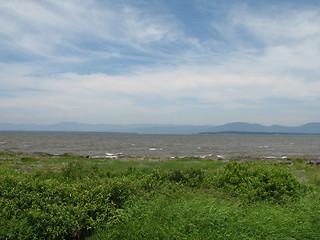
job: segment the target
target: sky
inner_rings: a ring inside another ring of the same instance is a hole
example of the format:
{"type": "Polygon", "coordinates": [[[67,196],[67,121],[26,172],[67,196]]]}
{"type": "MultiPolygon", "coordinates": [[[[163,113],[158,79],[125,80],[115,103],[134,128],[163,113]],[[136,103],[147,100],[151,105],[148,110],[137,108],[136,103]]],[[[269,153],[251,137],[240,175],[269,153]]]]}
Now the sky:
{"type": "Polygon", "coordinates": [[[291,126],[320,121],[320,0],[298,0],[227,0],[40,0],[0,1],[0,122],[50,124],[61,122],[128,124],[146,123],[167,124],[216,125],[238,121],[270,125],[277,124],[291,126]]]}

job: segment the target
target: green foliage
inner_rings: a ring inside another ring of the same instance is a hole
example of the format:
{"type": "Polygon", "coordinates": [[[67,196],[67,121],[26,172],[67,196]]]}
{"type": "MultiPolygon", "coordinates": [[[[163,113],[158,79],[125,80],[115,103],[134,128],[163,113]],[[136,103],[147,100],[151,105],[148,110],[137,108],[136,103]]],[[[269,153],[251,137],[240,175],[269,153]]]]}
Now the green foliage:
{"type": "Polygon", "coordinates": [[[72,156],[30,156],[23,154],[5,154],[0,157],[7,164],[0,168],[0,239],[82,239],[86,238],[97,239],[320,239],[320,233],[318,229],[320,206],[318,202],[320,198],[319,183],[320,167],[303,164],[284,165],[271,163],[241,163],[233,162],[226,164],[219,161],[189,159],[155,162],[101,160],[98,164],[80,157],[72,156]],[[24,172],[23,164],[27,165],[39,159],[44,163],[55,163],[31,168],[24,172]],[[293,201],[289,200],[301,194],[301,189],[304,189],[304,196],[293,201]],[[299,183],[289,170],[301,180],[305,180],[306,184],[299,183]],[[21,162],[12,166],[12,162],[21,162]],[[311,187],[304,188],[305,184],[311,187]],[[219,170],[224,165],[224,170],[219,170]]]}
{"type": "Polygon", "coordinates": [[[199,168],[193,167],[190,167],[186,168],[176,168],[171,170],[168,175],[168,178],[170,181],[177,182],[184,184],[188,186],[194,187],[199,186],[202,182],[204,178],[204,171],[199,168]]]}
{"type": "Polygon", "coordinates": [[[319,239],[320,235],[320,231],[318,226],[320,219],[319,211],[320,207],[317,203],[320,195],[308,195],[300,201],[295,201],[288,204],[272,204],[266,201],[258,202],[250,205],[235,201],[230,201],[215,194],[216,190],[212,189],[207,192],[202,192],[199,188],[194,192],[189,188],[184,188],[183,193],[173,198],[171,194],[168,198],[165,192],[158,192],[154,197],[150,199],[141,198],[128,203],[116,222],[107,226],[94,234],[91,239],[191,239],[232,239],[236,240],[259,239],[319,239]]]}
{"type": "Polygon", "coordinates": [[[117,178],[110,181],[109,184],[108,190],[110,194],[110,199],[114,205],[118,208],[121,208],[125,201],[137,192],[136,186],[134,181],[129,178],[125,177],[121,177],[123,178],[117,178]]]}
{"type": "Polygon", "coordinates": [[[85,167],[84,163],[80,162],[78,163],[71,163],[67,165],[62,168],[62,174],[65,178],[74,180],[77,179],[81,179],[84,177],[88,176],[88,171],[89,170],[90,172],[89,175],[93,171],[91,171],[88,169],[87,171],[84,171],[85,167]]]}
{"type": "Polygon", "coordinates": [[[90,168],[82,166],[74,165],[75,170],[73,171],[68,167],[61,173],[62,177],[52,178],[44,177],[38,174],[24,174],[15,172],[9,169],[2,169],[0,181],[0,204],[1,208],[0,221],[0,239],[72,239],[82,238],[90,233],[111,217],[115,215],[116,208],[120,208],[124,202],[130,195],[134,193],[134,183],[130,180],[126,178],[116,178],[112,179],[97,177],[89,177],[94,170],[90,168]],[[79,181],[65,181],[64,178],[66,174],[68,179],[71,176],[76,176],[79,181]]]}
{"type": "Polygon", "coordinates": [[[61,173],[65,180],[72,181],[80,180],[86,177],[94,178],[98,177],[100,178],[105,177],[109,177],[119,175],[114,171],[109,169],[105,170],[100,169],[97,165],[87,165],[86,163],[79,161],[81,162],[78,162],[70,163],[65,166],[61,168],[61,173]]]}
{"type": "Polygon", "coordinates": [[[292,160],[294,161],[293,162],[296,164],[301,164],[306,160],[303,158],[296,158],[292,160]]]}
{"type": "Polygon", "coordinates": [[[320,176],[315,176],[311,181],[311,183],[318,187],[320,187],[320,176]]]}
{"type": "Polygon", "coordinates": [[[37,161],[37,159],[29,157],[23,157],[22,159],[21,157],[21,162],[26,163],[32,163],[36,161],[37,161]]]}
{"type": "Polygon", "coordinates": [[[249,203],[264,200],[272,202],[283,202],[286,198],[299,195],[301,187],[300,182],[292,174],[287,171],[275,168],[266,164],[255,164],[251,162],[240,163],[235,161],[227,164],[216,180],[216,185],[220,188],[227,190],[232,196],[239,197],[249,203]]]}

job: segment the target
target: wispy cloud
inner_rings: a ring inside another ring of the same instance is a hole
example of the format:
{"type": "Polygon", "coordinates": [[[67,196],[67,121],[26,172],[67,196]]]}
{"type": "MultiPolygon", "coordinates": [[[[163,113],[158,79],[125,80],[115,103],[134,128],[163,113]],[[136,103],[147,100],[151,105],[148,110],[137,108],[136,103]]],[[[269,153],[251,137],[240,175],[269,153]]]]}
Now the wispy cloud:
{"type": "Polygon", "coordinates": [[[142,9],[136,9],[125,4],[116,4],[113,6],[110,2],[100,3],[92,1],[84,1],[80,3],[77,1],[29,1],[25,2],[17,1],[9,1],[1,3],[1,28],[3,37],[1,40],[2,49],[7,51],[35,56],[45,57],[51,60],[55,60],[59,61],[77,59],[89,60],[93,57],[128,57],[133,56],[137,57],[135,51],[142,52],[148,50],[148,45],[157,42],[169,42],[174,41],[178,32],[173,23],[169,22],[166,16],[156,15],[142,9]]]}
{"type": "Polygon", "coordinates": [[[280,4],[276,7],[265,3],[255,5],[234,3],[221,4],[199,1],[189,4],[193,9],[178,10],[165,1],[160,1],[156,7],[144,2],[139,3],[127,1],[49,1],[4,1],[0,3],[0,68],[1,74],[0,109],[4,114],[1,121],[52,122],[71,120],[86,122],[163,122],[212,124],[231,121],[256,121],[267,124],[279,123],[298,124],[319,119],[320,91],[320,28],[320,9],[311,5],[301,9],[294,4],[288,5],[280,4]],[[188,29],[187,18],[194,18],[193,28],[199,27],[198,31],[188,29]],[[197,35],[200,31],[207,31],[207,34],[197,35]],[[301,108],[293,111],[294,106],[301,108]]]}

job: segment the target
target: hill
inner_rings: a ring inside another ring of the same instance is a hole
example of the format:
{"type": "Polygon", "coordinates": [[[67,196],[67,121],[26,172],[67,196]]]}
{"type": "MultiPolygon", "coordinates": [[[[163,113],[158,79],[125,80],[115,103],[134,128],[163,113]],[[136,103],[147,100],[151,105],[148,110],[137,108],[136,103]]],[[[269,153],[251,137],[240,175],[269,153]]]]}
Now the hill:
{"type": "Polygon", "coordinates": [[[183,125],[161,124],[131,124],[127,125],[113,124],[88,124],[72,122],[63,122],[51,125],[29,124],[0,123],[0,131],[35,131],[58,132],[97,132],[120,133],[154,134],[199,134],[197,133],[206,134],[320,134],[320,122],[308,123],[304,125],[295,127],[282,126],[278,125],[266,126],[260,124],[256,124],[241,122],[228,123],[220,126],[200,125],[183,125]]]}

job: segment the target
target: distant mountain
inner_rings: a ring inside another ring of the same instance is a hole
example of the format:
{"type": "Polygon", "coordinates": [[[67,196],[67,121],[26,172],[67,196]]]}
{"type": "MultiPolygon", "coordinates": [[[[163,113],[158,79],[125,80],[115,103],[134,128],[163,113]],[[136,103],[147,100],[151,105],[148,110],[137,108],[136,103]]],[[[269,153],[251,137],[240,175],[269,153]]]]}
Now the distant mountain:
{"type": "Polygon", "coordinates": [[[209,128],[207,132],[205,133],[228,133],[228,132],[248,134],[249,133],[271,134],[320,134],[320,122],[318,123],[309,123],[301,126],[293,127],[282,126],[278,125],[266,126],[259,124],[255,124],[239,122],[233,122],[235,123],[230,123],[220,126],[213,127],[209,128]]]}
{"type": "Polygon", "coordinates": [[[219,126],[215,126],[205,125],[201,126],[193,125],[182,125],[160,124],[133,124],[129,125],[111,124],[87,124],[72,122],[63,122],[50,125],[28,124],[22,124],[0,123],[0,131],[44,131],[55,132],[59,131],[66,132],[97,132],[120,133],[156,134],[195,134],[199,133],[206,134],[320,134],[320,122],[316,123],[309,123],[301,126],[293,127],[282,126],[278,125],[266,126],[260,124],[256,124],[241,122],[235,122],[226,124],[219,126]]]}

